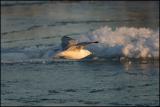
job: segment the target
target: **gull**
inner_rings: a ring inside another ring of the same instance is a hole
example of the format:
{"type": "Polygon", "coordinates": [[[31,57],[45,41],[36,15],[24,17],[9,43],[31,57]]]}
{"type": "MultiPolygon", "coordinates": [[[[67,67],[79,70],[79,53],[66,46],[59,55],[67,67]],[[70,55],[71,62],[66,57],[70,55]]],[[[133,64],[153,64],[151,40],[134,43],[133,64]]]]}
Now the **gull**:
{"type": "Polygon", "coordinates": [[[86,46],[93,43],[98,43],[98,41],[90,42],[84,42],[78,43],[76,40],[66,36],[63,36],[61,40],[62,51],[56,54],[54,57],[58,58],[62,58],[74,60],[79,60],[84,58],[92,54],[93,53],[88,50],[84,48],[86,47],[86,46]]]}

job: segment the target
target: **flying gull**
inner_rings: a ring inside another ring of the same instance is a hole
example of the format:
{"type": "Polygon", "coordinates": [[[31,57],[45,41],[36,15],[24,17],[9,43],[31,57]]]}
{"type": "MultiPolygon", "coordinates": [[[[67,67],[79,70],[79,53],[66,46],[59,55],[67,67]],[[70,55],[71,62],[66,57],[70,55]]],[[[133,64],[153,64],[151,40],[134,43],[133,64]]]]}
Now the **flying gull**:
{"type": "Polygon", "coordinates": [[[78,43],[76,40],[66,36],[63,36],[61,40],[62,51],[58,53],[53,57],[57,57],[56,58],[58,57],[67,59],[78,60],[82,59],[92,54],[93,53],[88,50],[84,48],[86,47],[86,46],[93,43],[98,43],[98,41],[90,42],[84,42],[78,43]]]}

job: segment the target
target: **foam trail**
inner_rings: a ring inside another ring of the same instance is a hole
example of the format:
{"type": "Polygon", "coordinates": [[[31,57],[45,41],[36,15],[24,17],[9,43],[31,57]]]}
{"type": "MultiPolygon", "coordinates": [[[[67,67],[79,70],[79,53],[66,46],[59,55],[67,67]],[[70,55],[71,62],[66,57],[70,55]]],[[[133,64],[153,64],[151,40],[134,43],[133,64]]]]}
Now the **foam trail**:
{"type": "Polygon", "coordinates": [[[149,58],[153,57],[156,58],[158,57],[159,59],[159,29],[156,31],[152,30],[148,28],[139,28],[129,27],[131,28],[125,27],[121,27],[117,28],[114,30],[107,26],[106,26],[89,33],[90,34],[80,36],[80,38],[78,38],[79,42],[86,41],[95,41],[97,40],[101,43],[97,44],[94,44],[89,46],[89,49],[93,51],[96,55],[96,56],[107,57],[113,57],[122,56],[132,58],[149,58]]]}

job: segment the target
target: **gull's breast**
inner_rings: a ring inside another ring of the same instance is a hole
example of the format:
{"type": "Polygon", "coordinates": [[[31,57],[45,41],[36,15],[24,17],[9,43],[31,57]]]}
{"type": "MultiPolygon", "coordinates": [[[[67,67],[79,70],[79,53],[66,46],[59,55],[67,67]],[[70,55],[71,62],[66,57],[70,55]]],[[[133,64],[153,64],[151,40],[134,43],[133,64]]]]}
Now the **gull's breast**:
{"type": "Polygon", "coordinates": [[[85,49],[82,49],[78,50],[67,50],[59,53],[58,56],[63,57],[69,59],[74,59],[78,60],[86,57],[90,55],[91,54],[93,54],[91,52],[85,49]]]}

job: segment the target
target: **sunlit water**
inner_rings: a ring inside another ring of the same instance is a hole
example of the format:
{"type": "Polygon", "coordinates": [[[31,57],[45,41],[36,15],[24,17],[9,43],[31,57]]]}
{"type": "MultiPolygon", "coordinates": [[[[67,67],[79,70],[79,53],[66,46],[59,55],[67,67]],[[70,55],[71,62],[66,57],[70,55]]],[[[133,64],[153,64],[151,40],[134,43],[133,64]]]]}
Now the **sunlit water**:
{"type": "Polygon", "coordinates": [[[112,54],[117,55],[117,52],[124,52],[133,53],[138,51],[130,51],[135,48],[125,51],[126,48],[120,46],[120,49],[118,43],[125,46],[126,45],[141,46],[136,50],[140,51],[138,55],[152,55],[157,57],[159,50],[159,40],[158,36],[159,20],[159,6],[157,2],[115,2],[108,1],[104,2],[35,2],[31,4],[28,2],[24,3],[22,2],[16,5],[14,2],[8,2],[6,6],[2,2],[1,13],[1,91],[1,104],[4,105],[81,105],[159,105],[159,62],[156,60],[143,61],[139,60],[129,61],[110,60],[105,58],[93,60],[80,61],[60,60],[51,60],[48,56],[48,52],[51,50],[55,50],[60,46],[61,38],[65,35],[75,38],[77,38],[81,41],[97,39],[105,44],[101,45],[93,45],[88,48],[102,57],[112,54]],[[125,42],[117,41],[120,36],[125,42]],[[134,37],[128,36],[126,39],[124,34],[135,36],[134,37]],[[131,41],[133,38],[137,39],[136,43],[131,41]],[[136,35],[141,36],[143,35],[143,38],[139,39],[136,35]],[[113,36],[115,40],[107,40],[113,36]],[[119,31],[119,28],[124,30],[124,32],[119,31]],[[92,33],[94,38],[89,38],[92,33]],[[141,49],[150,49],[148,50],[141,51],[141,49]],[[143,40],[149,41],[144,43],[143,40]],[[126,29],[122,29],[125,25],[126,29]],[[115,29],[119,26],[118,30],[115,29]]]}

